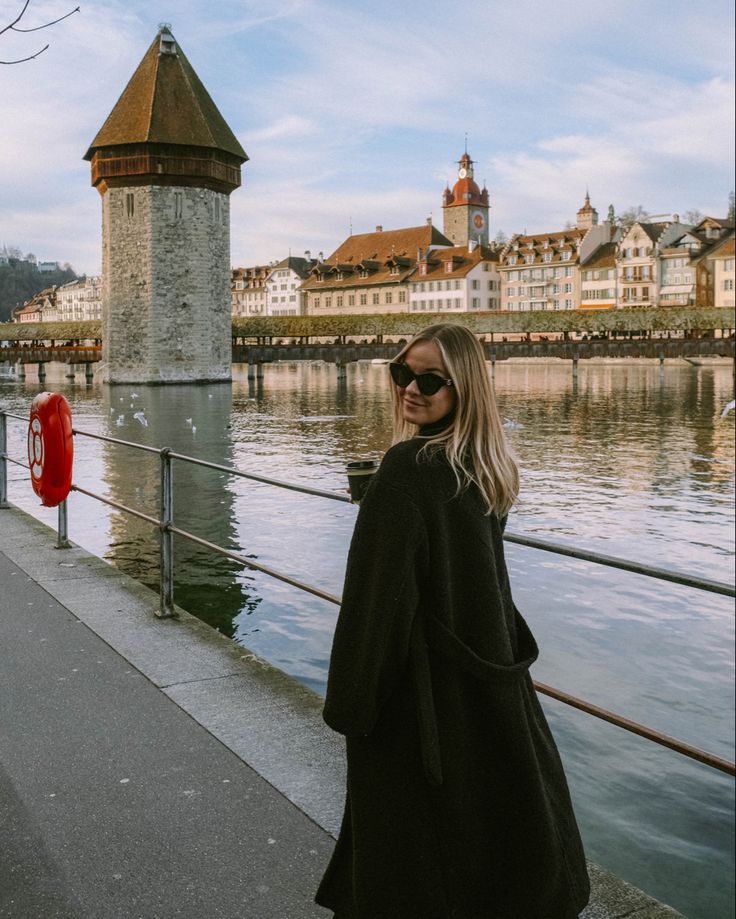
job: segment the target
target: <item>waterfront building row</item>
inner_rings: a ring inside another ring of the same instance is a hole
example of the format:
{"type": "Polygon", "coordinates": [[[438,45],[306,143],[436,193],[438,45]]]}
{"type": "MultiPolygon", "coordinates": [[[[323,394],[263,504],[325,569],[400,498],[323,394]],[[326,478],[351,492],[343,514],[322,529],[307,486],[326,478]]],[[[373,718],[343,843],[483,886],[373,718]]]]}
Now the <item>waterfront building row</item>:
{"type": "Polygon", "coordinates": [[[601,223],[587,191],[573,226],[541,234],[516,234],[502,246],[489,240],[489,198],[487,188],[480,189],[474,181],[472,160],[466,151],[459,161],[457,182],[442,193],[443,232],[427,221],[426,225],[387,231],[379,224],[372,233],[350,235],[328,257],[288,259],[268,267],[239,268],[233,271],[232,315],[336,315],[414,312],[446,313],[677,306],[734,306],[734,221],[707,216],[696,225],[683,224],[677,214],[666,220],[618,226],[610,207],[607,219],[601,223]]]}
{"type": "Polygon", "coordinates": [[[93,320],[100,320],[102,316],[102,282],[99,276],[80,278],[63,285],[45,288],[13,313],[13,321],[22,323],[41,322],[63,322],[93,320]]]}

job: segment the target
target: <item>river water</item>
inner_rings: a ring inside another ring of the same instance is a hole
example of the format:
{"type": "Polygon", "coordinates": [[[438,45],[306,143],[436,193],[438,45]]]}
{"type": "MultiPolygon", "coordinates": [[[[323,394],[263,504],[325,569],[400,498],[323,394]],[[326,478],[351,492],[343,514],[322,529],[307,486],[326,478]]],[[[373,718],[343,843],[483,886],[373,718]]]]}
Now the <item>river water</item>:
{"type": "MultiPolygon", "coordinates": [[[[576,382],[568,365],[503,363],[496,366],[495,385],[502,416],[522,469],[522,492],[507,529],[730,582],[734,576],[734,412],[720,416],[733,394],[733,366],[582,362],[576,382]]],[[[722,756],[733,759],[733,601],[728,598],[509,544],[507,558],[516,600],[542,648],[535,678],[722,756]]],[[[380,456],[389,444],[390,400],[385,365],[350,365],[345,383],[337,382],[334,367],[318,363],[267,365],[262,385],[255,386],[236,365],[233,385],[146,387],[73,383],[53,364],[44,388],[63,392],[71,402],[76,428],[173,450],[243,470],[339,493],[346,459],[380,456]]],[[[729,919],[733,914],[733,782],[721,774],[549,699],[543,702],[565,760],[588,857],[695,919],[729,919]]],[[[176,461],[174,470],[176,525],[338,595],[356,511],[355,506],[278,489],[176,461]]],[[[177,538],[175,601],[319,692],[323,691],[337,607],[177,538]]],[[[157,543],[151,526],[75,493],[69,499],[69,537],[140,580],[157,586],[157,543]]],[[[109,498],[157,513],[159,475],[155,456],[77,436],[74,482],[109,498]]],[[[56,514],[37,505],[24,470],[11,466],[10,500],[55,527],[56,514]]],[[[39,385],[30,375],[25,383],[0,380],[0,406],[26,415],[39,385]]],[[[9,453],[24,456],[25,426],[10,422],[9,453]]]]}

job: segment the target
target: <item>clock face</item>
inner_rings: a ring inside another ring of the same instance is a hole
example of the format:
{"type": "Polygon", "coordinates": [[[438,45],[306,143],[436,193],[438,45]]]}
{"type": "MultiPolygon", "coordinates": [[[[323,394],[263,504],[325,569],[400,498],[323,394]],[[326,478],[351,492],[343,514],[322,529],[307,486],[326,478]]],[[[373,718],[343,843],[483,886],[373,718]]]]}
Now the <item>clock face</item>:
{"type": "Polygon", "coordinates": [[[475,212],[472,219],[474,225],[476,229],[481,230],[485,225],[485,220],[484,216],[479,212],[475,212]]]}
{"type": "Polygon", "coordinates": [[[467,175],[467,170],[464,168],[460,168],[458,172],[458,175],[460,179],[464,179],[467,175]]]}

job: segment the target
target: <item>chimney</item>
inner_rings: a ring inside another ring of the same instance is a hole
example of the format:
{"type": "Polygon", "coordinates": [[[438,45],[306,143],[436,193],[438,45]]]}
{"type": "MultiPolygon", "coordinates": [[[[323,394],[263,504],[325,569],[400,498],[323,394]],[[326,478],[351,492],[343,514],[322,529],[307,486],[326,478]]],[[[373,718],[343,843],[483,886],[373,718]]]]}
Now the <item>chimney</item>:
{"type": "Polygon", "coordinates": [[[383,226],[381,225],[376,225],[375,230],[375,232],[382,232],[383,230],[383,226]]]}
{"type": "Polygon", "coordinates": [[[432,225],[432,216],[430,215],[427,219],[426,221],[427,225],[431,227],[432,225]]]}

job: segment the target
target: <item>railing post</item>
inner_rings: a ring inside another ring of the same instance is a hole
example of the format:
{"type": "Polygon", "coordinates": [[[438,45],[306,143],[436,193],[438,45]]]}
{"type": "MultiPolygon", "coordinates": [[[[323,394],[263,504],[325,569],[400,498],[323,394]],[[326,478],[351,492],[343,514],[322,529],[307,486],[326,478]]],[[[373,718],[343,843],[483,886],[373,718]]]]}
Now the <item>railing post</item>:
{"type": "Polygon", "coordinates": [[[7,499],[7,462],[6,458],[7,450],[7,438],[6,417],[4,412],[0,412],[0,508],[7,508],[10,506],[7,499]]]}
{"type": "Polygon", "coordinates": [[[170,529],[173,524],[173,482],[171,452],[170,448],[163,448],[160,452],[161,462],[160,479],[160,605],[157,614],[161,618],[175,616],[173,600],[173,534],[170,529]]]}
{"type": "Polygon", "coordinates": [[[67,498],[58,505],[57,540],[56,549],[62,549],[71,548],[71,544],[68,539],[68,521],[67,498]]]}

